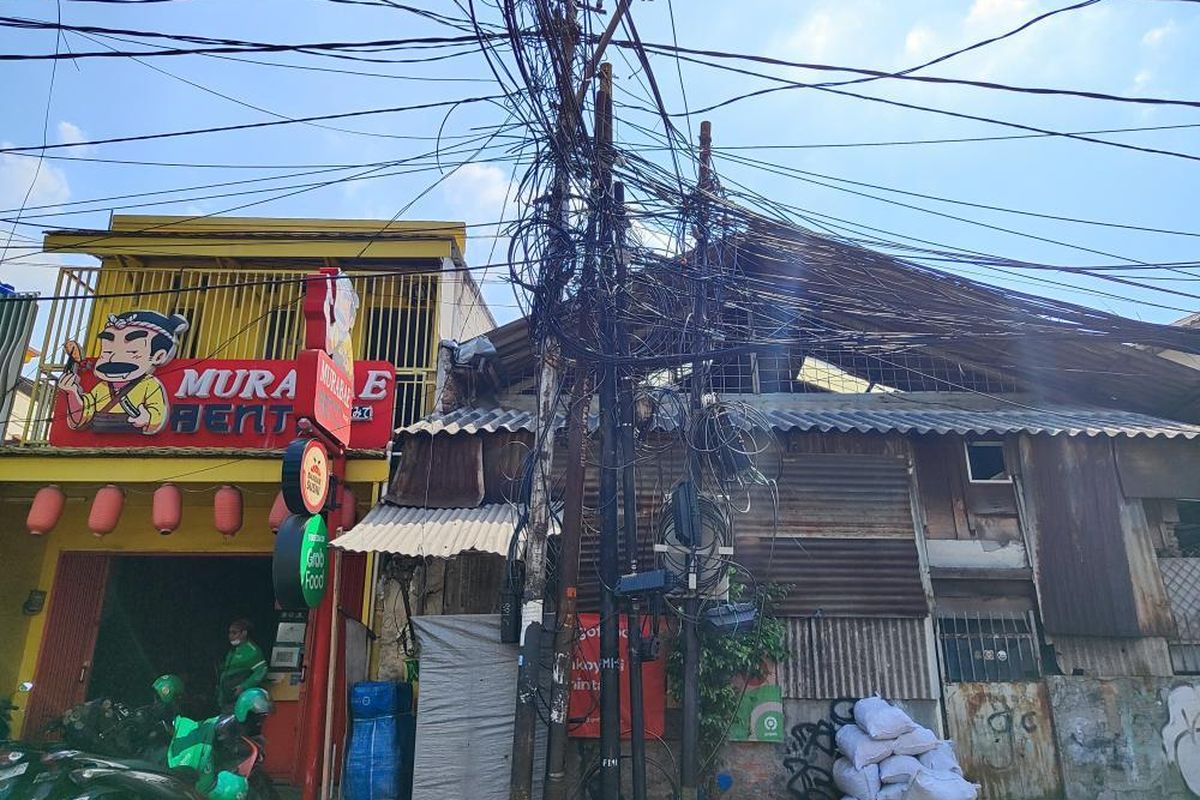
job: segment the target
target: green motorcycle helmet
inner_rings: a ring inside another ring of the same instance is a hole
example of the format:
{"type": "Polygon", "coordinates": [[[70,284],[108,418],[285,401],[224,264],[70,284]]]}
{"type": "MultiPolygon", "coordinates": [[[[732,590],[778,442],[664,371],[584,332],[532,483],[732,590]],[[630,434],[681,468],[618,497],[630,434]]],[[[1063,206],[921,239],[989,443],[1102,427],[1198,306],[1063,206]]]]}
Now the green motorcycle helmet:
{"type": "Polygon", "coordinates": [[[247,779],[241,776],[227,771],[221,771],[217,776],[215,784],[206,794],[208,800],[246,800],[249,796],[249,785],[247,779]]]}
{"type": "Polygon", "coordinates": [[[234,714],[238,722],[245,723],[252,714],[265,715],[273,712],[273,704],[266,690],[259,688],[251,688],[244,691],[237,697],[234,707],[234,714]]]}
{"type": "Polygon", "coordinates": [[[152,686],[154,693],[158,700],[164,704],[170,705],[179,699],[183,692],[184,688],[183,681],[176,675],[170,674],[166,674],[159,677],[153,682],[152,686]]]}

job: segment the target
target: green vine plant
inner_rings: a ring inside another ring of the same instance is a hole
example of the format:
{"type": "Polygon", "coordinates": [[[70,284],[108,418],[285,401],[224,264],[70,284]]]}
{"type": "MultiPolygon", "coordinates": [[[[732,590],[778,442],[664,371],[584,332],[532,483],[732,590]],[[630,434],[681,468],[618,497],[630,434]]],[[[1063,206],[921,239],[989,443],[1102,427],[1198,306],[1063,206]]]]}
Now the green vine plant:
{"type": "MultiPolygon", "coordinates": [[[[786,657],[785,622],[774,615],[774,607],[790,592],[790,586],[770,583],[758,583],[748,587],[732,570],[730,576],[730,602],[753,601],[759,610],[757,623],[744,631],[733,635],[716,633],[701,624],[699,633],[700,655],[700,717],[699,750],[702,779],[711,786],[719,754],[725,743],[744,692],[733,685],[734,678],[761,679],[770,665],[786,657]]],[[[671,695],[678,701],[683,698],[683,644],[677,641],[668,658],[668,676],[671,695]]]]}

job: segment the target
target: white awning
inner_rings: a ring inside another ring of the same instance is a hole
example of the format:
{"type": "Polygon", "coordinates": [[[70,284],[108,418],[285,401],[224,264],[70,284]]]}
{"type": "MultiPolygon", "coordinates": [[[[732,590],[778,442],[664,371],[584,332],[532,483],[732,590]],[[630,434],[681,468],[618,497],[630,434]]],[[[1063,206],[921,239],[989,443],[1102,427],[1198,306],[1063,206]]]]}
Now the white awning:
{"type": "Polygon", "coordinates": [[[353,552],[382,552],[408,556],[447,558],[469,551],[506,555],[517,523],[517,508],[507,504],[490,504],[472,508],[437,509],[401,506],[379,503],[349,531],[331,542],[332,546],[353,552]]]}

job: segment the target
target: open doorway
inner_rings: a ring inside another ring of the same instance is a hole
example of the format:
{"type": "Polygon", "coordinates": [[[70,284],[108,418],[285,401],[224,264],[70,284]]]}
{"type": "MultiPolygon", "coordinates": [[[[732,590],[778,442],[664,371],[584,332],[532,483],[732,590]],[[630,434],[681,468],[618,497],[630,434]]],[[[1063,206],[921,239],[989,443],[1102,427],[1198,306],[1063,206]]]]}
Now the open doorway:
{"type": "Polygon", "coordinates": [[[245,618],[253,623],[252,639],[267,653],[271,652],[277,622],[271,576],[271,559],[267,556],[121,556],[113,557],[95,649],[88,698],[109,697],[135,706],[151,701],[151,684],[157,676],[170,672],[179,675],[185,683],[185,695],[181,710],[191,717],[205,717],[216,711],[216,683],[219,667],[228,649],[227,626],[232,619],[245,618]]]}

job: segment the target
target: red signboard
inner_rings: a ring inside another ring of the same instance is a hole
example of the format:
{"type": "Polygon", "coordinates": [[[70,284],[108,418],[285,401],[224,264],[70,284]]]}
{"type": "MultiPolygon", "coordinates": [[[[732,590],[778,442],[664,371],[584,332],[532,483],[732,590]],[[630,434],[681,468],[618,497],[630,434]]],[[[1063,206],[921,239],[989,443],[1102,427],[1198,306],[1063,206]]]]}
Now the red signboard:
{"type": "MultiPolygon", "coordinates": [[[[297,407],[299,372],[294,360],[244,360],[174,359],[136,381],[136,392],[127,392],[121,382],[98,380],[92,359],[74,367],[70,405],[63,390],[56,397],[49,444],[62,447],[191,447],[281,449],[293,439],[299,413],[297,407]]],[[[348,402],[349,446],[356,449],[384,448],[392,438],[395,377],[393,365],[382,361],[358,361],[356,365],[352,391],[337,383],[325,385],[334,396],[326,396],[325,403],[336,404],[340,415],[348,402]]]]}
{"type": "Polygon", "coordinates": [[[338,443],[345,445],[349,441],[354,400],[353,379],[342,370],[328,353],[320,350],[302,350],[297,357],[297,379],[295,412],[298,417],[307,417],[338,443]]]}
{"type": "MultiPolygon", "coordinates": [[[[592,613],[579,614],[579,642],[575,650],[572,668],[568,715],[570,736],[580,738],[598,738],[600,734],[600,713],[599,694],[600,680],[599,615],[592,613]]],[[[664,730],[666,684],[665,673],[665,654],[657,660],[642,664],[644,695],[644,727],[647,736],[662,737],[664,730]]],[[[627,663],[627,619],[623,614],[619,619],[619,643],[621,702],[621,737],[627,739],[631,731],[627,663]]],[[[650,619],[643,619],[643,636],[651,633],[650,619]]]]}

